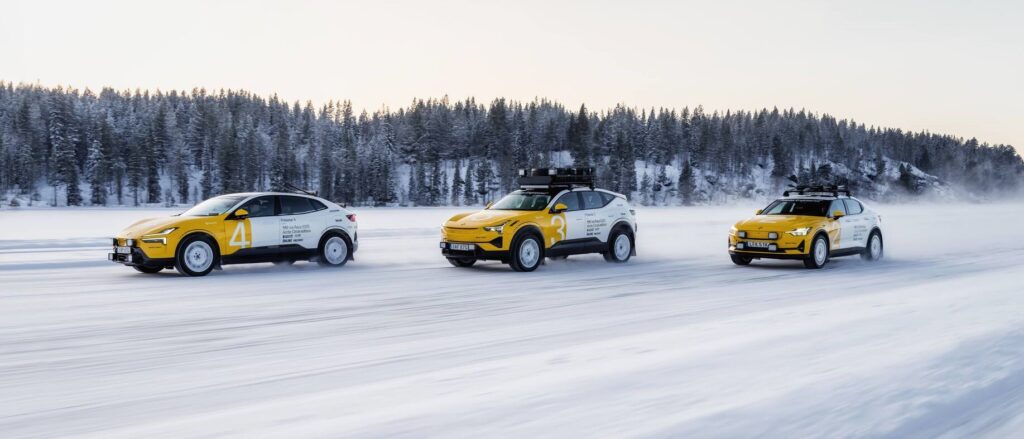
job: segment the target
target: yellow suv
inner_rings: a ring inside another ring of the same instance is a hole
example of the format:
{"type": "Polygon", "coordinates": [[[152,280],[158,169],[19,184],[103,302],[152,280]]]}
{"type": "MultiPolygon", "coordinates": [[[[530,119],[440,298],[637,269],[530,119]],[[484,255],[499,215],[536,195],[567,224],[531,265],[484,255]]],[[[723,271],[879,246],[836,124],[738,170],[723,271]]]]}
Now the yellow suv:
{"type": "Polygon", "coordinates": [[[577,254],[600,253],[610,262],[626,262],[635,254],[636,216],[624,195],[593,188],[593,168],[545,169],[519,170],[520,188],[480,211],[455,215],[444,223],[440,245],[442,253],[453,266],[469,267],[479,260],[496,260],[509,264],[514,271],[533,271],[540,265],[544,257],[562,258],[577,254]]]}
{"type": "Polygon", "coordinates": [[[358,246],[356,215],[335,203],[307,194],[281,193],[241,193],[224,195],[209,199],[178,215],[144,220],[131,225],[113,238],[113,252],[108,254],[108,260],[129,266],[143,273],[156,273],[166,268],[176,268],[180,273],[191,276],[202,276],[224,264],[259,262],[290,263],[299,260],[315,260],[322,265],[339,267],[351,259],[358,246]]]}
{"type": "Polygon", "coordinates": [[[822,268],[831,257],[859,255],[866,261],[877,261],[883,257],[883,241],[881,216],[850,195],[849,191],[842,187],[826,186],[807,187],[803,186],[784,192],[783,198],[774,201],[765,208],[757,211],[754,217],[738,222],[730,231],[728,239],[729,253],[733,262],[738,265],[749,265],[752,260],[761,258],[802,260],[807,268],[822,268]]]}

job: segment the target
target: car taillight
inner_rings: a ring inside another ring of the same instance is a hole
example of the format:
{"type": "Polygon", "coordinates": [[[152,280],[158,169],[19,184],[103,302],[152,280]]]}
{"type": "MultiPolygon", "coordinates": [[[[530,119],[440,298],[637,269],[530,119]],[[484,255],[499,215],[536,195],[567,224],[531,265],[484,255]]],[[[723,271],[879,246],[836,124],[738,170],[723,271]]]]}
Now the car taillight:
{"type": "Polygon", "coordinates": [[[349,221],[354,222],[352,223],[357,222],[357,218],[355,214],[349,214],[345,216],[347,217],[349,221]]]}

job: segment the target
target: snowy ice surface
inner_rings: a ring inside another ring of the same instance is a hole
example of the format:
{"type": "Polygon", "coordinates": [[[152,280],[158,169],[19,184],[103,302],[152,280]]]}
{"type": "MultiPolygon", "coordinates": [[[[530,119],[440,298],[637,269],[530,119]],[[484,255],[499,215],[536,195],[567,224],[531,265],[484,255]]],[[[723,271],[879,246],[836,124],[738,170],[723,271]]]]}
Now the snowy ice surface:
{"type": "Polygon", "coordinates": [[[97,438],[284,437],[1020,437],[1024,436],[1024,246],[1015,231],[1024,215],[1022,204],[877,206],[886,228],[887,259],[877,264],[841,257],[817,272],[794,262],[757,262],[749,267],[733,267],[725,251],[729,225],[761,206],[639,209],[638,256],[626,265],[607,264],[597,255],[549,263],[534,273],[515,273],[495,262],[464,270],[448,266],[437,250],[439,224],[456,209],[359,209],[361,247],[354,262],[337,271],[310,264],[230,266],[205,278],[185,278],[171,272],[148,276],[105,261],[107,237],[137,219],[171,211],[127,209],[37,209],[0,211],[0,437],[93,437],[97,438]]]}

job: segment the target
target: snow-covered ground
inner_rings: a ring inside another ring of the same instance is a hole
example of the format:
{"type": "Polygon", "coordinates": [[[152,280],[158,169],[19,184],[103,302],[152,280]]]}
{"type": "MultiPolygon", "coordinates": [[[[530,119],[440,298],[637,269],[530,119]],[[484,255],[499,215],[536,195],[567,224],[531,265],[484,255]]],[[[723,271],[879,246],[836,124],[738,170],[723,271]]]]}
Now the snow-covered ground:
{"type": "Polygon", "coordinates": [[[824,271],[807,270],[795,262],[761,262],[746,268],[731,265],[724,246],[729,225],[761,206],[639,209],[638,256],[626,265],[611,265],[594,255],[553,262],[532,273],[515,273],[495,262],[464,270],[451,267],[438,255],[438,226],[454,209],[359,209],[361,247],[354,262],[337,271],[309,264],[230,266],[205,278],[183,278],[172,272],[146,276],[105,261],[107,237],[135,219],[169,211],[98,209],[0,210],[0,437],[94,437],[99,438],[282,437],[1022,437],[1024,431],[1024,243],[1016,235],[1024,204],[995,205],[877,206],[887,230],[887,260],[870,265],[857,258],[835,259],[824,271]]]}

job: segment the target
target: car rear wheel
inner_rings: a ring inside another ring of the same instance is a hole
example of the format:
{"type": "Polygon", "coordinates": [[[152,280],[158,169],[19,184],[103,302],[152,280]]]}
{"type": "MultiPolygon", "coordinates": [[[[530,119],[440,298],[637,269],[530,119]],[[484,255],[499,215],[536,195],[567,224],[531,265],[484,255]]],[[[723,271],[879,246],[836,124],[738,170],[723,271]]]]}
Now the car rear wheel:
{"type": "Polygon", "coordinates": [[[625,263],[630,259],[632,252],[632,238],[620,228],[612,232],[609,241],[609,249],[604,255],[605,260],[609,262],[620,263],[625,263]]]}
{"type": "Polygon", "coordinates": [[[154,274],[162,271],[163,267],[159,267],[137,266],[132,266],[136,271],[147,274],[154,274]]]}
{"type": "Polygon", "coordinates": [[[205,276],[213,269],[219,256],[216,247],[210,238],[199,235],[185,238],[179,246],[175,259],[175,268],[180,273],[189,276],[205,276]]]}
{"type": "Polygon", "coordinates": [[[511,248],[512,254],[510,260],[510,265],[513,270],[523,272],[527,272],[535,270],[539,265],[544,256],[543,253],[543,247],[539,238],[536,234],[530,233],[525,233],[517,236],[513,241],[511,248]]]}
{"type": "Polygon", "coordinates": [[[473,266],[476,262],[476,259],[472,258],[461,258],[449,257],[447,259],[450,264],[456,267],[460,267],[464,268],[473,266]]]}
{"type": "Polygon", "coordinates": [[[877,261],[883,258],[884,252],[883,240],[881,234],[876,230],[871,233],[869,237],[868,244],[864,251],[861,254],[861,258],[866,261],[877,261]]]}
{"type": "Polygon", "coordinates": [[[821,269],[828,261],[829,248],[827,238],[823,235],[819,235],[814,238],[811,248],[811,251],[807,258],[803,261],[806,268],[815,269],[821,269]]]}
{"type": "Polygon", "coordinates": [[[333,234],[324,237],[319,247],[319,254],[318,263],[323,266],[336,267],[341,267],[350,259],[351,251],[351,245],[346,237],[337,234],[333,234]]]}
{"type": "Polygon", "coordinates": [[[732,262],[737,265],[741,266],[745,266],[751,264],[752,258],[748,256],[736,255],[730,255],[732,262]]]}

